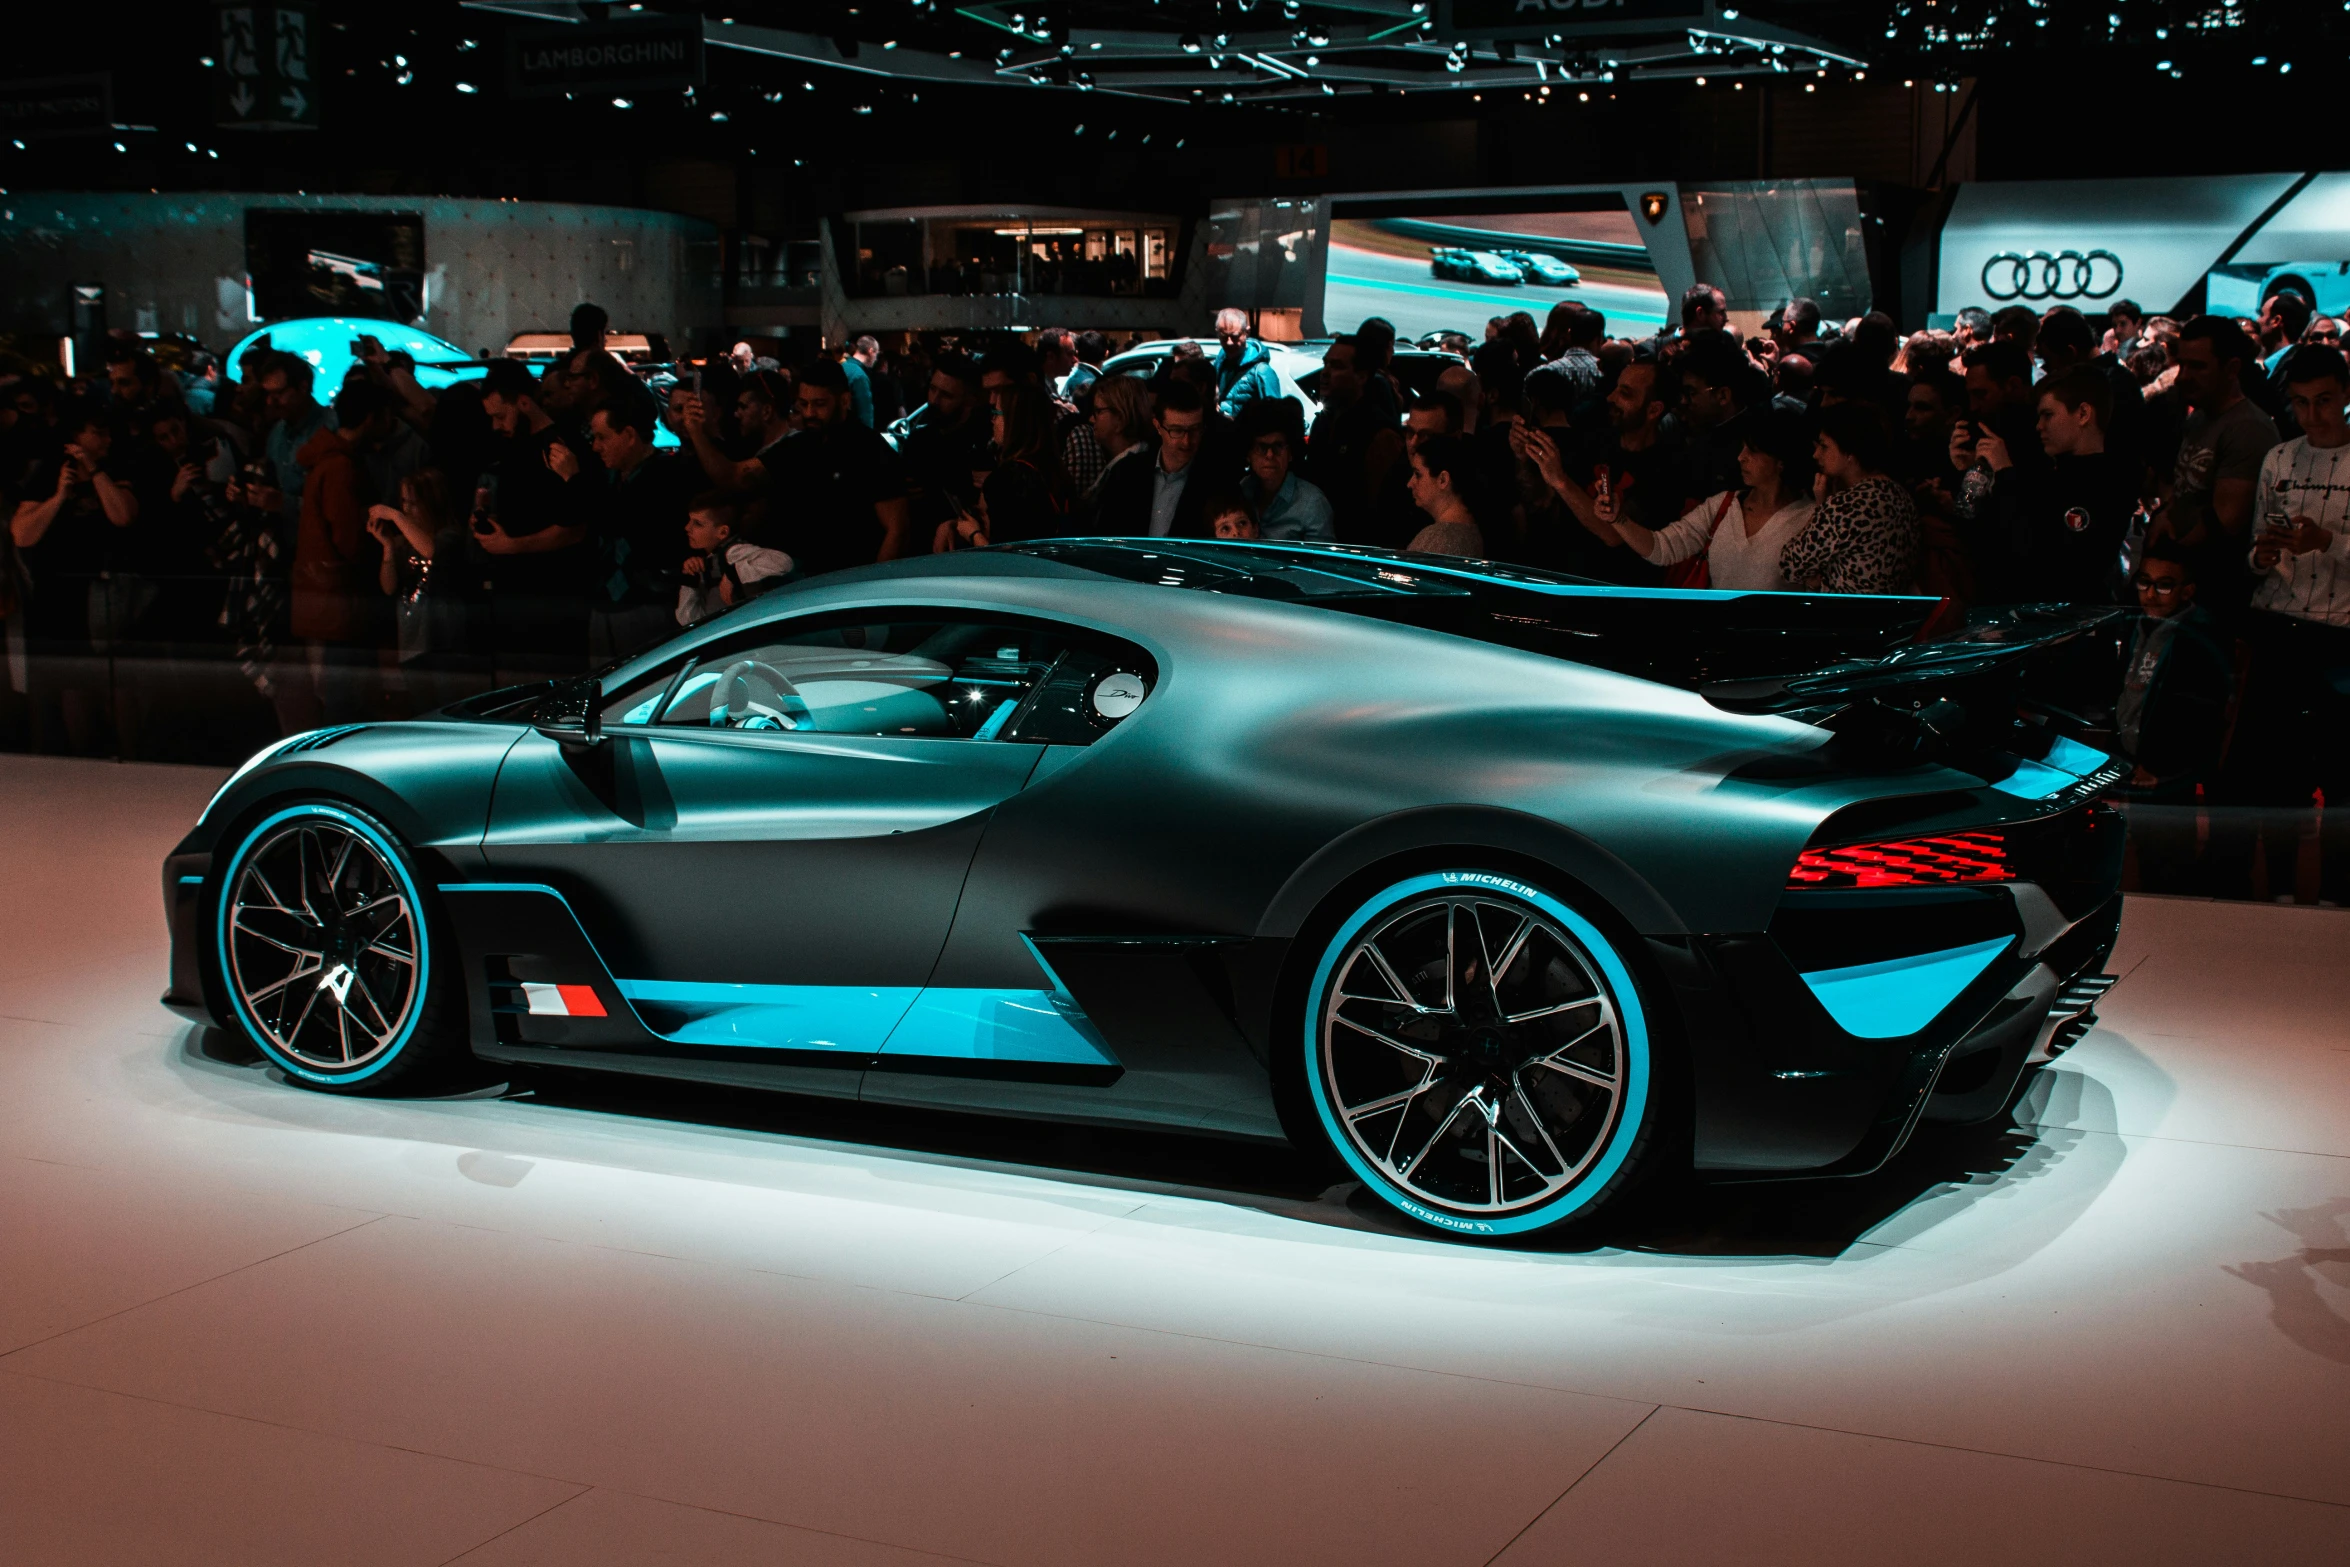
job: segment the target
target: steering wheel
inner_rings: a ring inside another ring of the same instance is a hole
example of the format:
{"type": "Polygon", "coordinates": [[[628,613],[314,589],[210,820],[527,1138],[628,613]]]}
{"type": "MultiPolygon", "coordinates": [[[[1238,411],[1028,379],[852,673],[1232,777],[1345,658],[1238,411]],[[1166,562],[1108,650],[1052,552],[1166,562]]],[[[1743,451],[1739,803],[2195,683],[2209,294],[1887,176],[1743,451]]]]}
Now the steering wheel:
{"type": "Polygon", "coordinates": [[[779,669],[756,658],[743,658],[728,666],[712,689],[708,720],[712,726],[739,729],[795,730],[813,727],[812,715],[800,691],[779,669]],[[752,682],[766,686],[768,700],[762,701],[752,682]]]}

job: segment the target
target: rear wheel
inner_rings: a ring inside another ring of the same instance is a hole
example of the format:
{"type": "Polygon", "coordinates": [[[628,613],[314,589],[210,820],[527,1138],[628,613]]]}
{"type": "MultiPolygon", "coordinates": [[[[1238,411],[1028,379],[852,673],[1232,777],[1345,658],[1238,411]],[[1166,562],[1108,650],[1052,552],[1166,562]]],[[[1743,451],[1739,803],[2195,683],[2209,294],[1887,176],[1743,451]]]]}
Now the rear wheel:
{"type": "Polygon", "coordinates": [[[224,863],[214,935],[216,965],[229,1019],[253,1046],[297,1083],[329,1091],[382,1092],[412,1084],[456,1049],[442,1024],[428,913],[407,855],[383,824],[349,806],[319,800],[279,809],[250,829],[224,863]]]}
{"type": "Polygon", "coordinates": [[[1307,995],[1305,1076],[1321,1127],[1335,1151],[1374,1194],[1401,1214],[1458,1235],[1525,1235],[1589,1215],[1629,1184],[1650,1139],[1656,1097],[1649,1027],[1632,974],[1597,924],[1561,899],[1513,877],[1455,869],[1412,877],[1385,888],[1346,917],[1324,951],[1307,995]]]}

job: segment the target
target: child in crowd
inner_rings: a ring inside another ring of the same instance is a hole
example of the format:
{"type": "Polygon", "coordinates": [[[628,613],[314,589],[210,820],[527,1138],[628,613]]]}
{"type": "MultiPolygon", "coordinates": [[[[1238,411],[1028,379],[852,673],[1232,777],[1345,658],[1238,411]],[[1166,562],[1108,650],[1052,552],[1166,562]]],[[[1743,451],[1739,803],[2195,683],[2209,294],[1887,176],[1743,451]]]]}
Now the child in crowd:
{"type": "Polygon", "coordinates": [[[1221,541],[1255,541],[1261,537],[1256,507],[1244,496],[1236,492],[1226,492],[1210,499],[1203,512],[1211,526],[1214,538],[1221,541]]]}
{"type": "Polygon", "coordinates": [[[741,500],[728,494],[713,492],[700,495],[691,503],[684,532],[691,553],[685,561],[675,618],[684,626],[693,626],[784,582],[796,572],[793,557],[782,551],[734,539],[741,524],[741,500]]]}
{"type": "Polygon", "coordinates": [[[2174,554],[2158,544],[2142,559],[2133,580],[2143,614],[2128,644],[2116,714],[2116,738],[2120,751],[2137,765],[2127,787],[2132,797],[2157,803],[2191,803],[2196,785],[2209,779],[2219,760],[2234,683],[2233,659],[2214,636],[2211,616],[2196,604],[2197,582],[2193,565],[2183,550],[2174,554]]]}

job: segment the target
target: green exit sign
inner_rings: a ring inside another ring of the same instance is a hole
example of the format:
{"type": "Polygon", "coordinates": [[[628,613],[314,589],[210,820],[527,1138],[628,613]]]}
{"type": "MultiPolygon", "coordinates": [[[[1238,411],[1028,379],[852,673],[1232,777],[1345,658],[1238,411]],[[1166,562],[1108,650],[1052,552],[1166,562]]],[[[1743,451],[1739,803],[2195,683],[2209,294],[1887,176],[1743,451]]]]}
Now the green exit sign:
{"type": "Polygon", "coordinates": [[[319,126],[315,12],[309,3],[221,4],[217,9],[217,39],[213,70],[216,123],[224,129],[313,130],[319,126]]]}

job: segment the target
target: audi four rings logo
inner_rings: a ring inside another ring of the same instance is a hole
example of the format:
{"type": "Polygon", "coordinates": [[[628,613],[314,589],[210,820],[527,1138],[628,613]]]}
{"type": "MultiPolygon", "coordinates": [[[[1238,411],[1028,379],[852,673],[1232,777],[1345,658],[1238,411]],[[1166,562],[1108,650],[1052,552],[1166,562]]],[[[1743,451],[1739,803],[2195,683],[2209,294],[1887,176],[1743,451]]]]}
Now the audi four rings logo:
{"type": "Polygon", "coordinates": [[[1981,281],[1985,291],[1993,300],[2043,300],[2104,299],[2119,291],[2123,276],[2123,265],[2115,254],[2102,248],[2085,252],[2070,250],[2057,253],[2038,251],[2027,254],[2005,252],[1992,256],[1982,268],[1981,281]]]}

